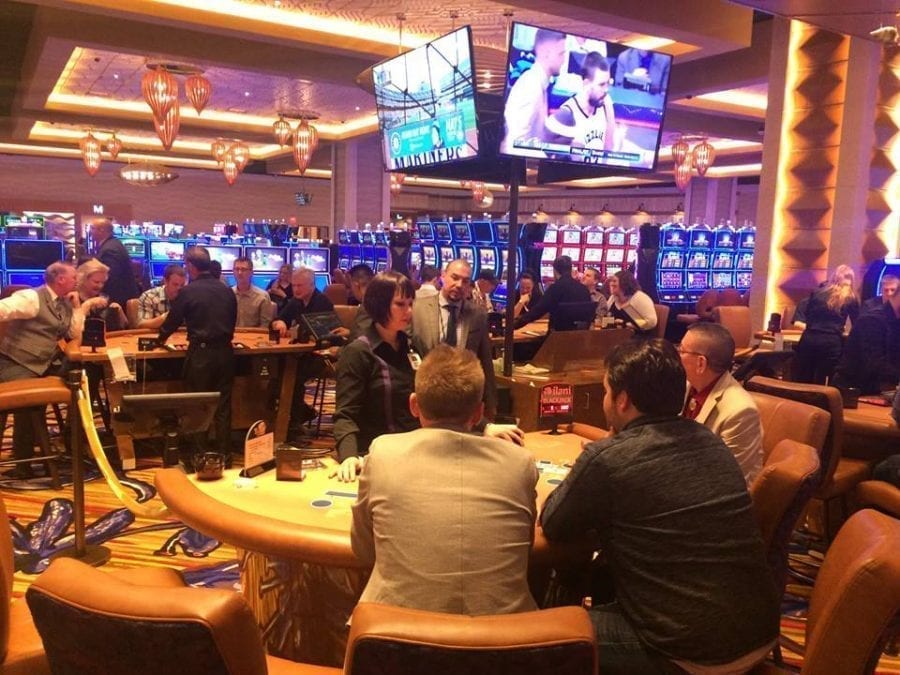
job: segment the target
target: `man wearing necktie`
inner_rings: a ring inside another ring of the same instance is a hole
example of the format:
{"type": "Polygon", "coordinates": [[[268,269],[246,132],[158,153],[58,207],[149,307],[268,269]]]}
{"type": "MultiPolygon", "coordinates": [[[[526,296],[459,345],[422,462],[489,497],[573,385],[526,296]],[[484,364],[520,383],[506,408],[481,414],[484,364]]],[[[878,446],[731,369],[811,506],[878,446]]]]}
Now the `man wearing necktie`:
{"type": "MultiPolygon", "coordinates": [[[[63,354],[59,346],[60,340],[81,339],[85,315],[93,310],[105,307],[108,299],[99,296],[80,303],[76,288],[76,271],[73,265],[63,262],[56,262],[47,267],[44,274],[45,284],[36,289],[23,289],[0,301],[0,321],[5,324],[0,344],[0,382],[4,382],[62,374],[63,354]]],[[[31,421],[34,414],[42,414],[42,408],[14,411],[13,454],[14,459],[26,459],[34,456],[34,432],[31,421]]],[[[32,477],[31,465],[21,464],[12,471],[13,477],[25,478],[32,477]]]]}
{"type": "Polygon", "coordinates": [[[496,410],[496,387],[494,375],[490,337],[486,312],[468,299],[472,284],[472,268],[466,260],[458,259],[448,264],[442,275],[442,288],[437,295],[417,299],[413,307],[412,332],[412,343],[415,351],[423,357],[438,344],[444,343],[454,347],[463,347],[473,352],[478,357],[485,375],[485,417],[492,420],[496,410]]]}

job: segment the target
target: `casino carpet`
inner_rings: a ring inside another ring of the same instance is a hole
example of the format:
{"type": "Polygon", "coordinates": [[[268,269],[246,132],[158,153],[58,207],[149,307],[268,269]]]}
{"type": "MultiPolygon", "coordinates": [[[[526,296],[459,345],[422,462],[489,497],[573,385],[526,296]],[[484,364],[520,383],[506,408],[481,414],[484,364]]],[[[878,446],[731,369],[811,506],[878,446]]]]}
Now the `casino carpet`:
{"type": "MultiPolygon", "coordinates": [[[[182,571],[187,582],[196,586],[238,588],[238,569],[234,548],[184,526],[180,521],[136,516],[122,506],[93,464],[88,464],[85,488],[87,542],[110,548],[111,556],[106,568],[172,567],[182,571]]],[[[47,479],[39,478],[23,481],[0,478],[0,489],[9,515],[15,550],[14,596],[21,597],[30,583],[47,567],[51,554],[74,545],[72,506],[71,467],[64,462],[61,467],[65,487],[58,491],[51,489],[47,479]]],[[[804,641],[805,618],[810,587],[806,585],[792,585],[784,603],[781,630],[786,637],[800,643],[804,641]]],[[[162,505],[153,487],[153,474],[162,465],[159,457],[138,455],[138,469],[118,475],[139,502],[162,505]]],[[[332,387],[327,391],[321,436],[325,439],[330,437],[334,396],[332,387]]],[[[875,672],[884,675],[900,673],[900,657],[883,655],[875,672]]],[[[2,450],[4,457],[8,456],[11,446],[11,420],[4,432],[2,450]]],[[[805,551],[797,549],[792,555],[793,562],[801,564],[810,559],[805,551]]],[[[797,656],[784,649],[787,664],[799,666],[803,661],[797,656]]],[[[54,422],[48,417],[52,432],[54,422]]]]}

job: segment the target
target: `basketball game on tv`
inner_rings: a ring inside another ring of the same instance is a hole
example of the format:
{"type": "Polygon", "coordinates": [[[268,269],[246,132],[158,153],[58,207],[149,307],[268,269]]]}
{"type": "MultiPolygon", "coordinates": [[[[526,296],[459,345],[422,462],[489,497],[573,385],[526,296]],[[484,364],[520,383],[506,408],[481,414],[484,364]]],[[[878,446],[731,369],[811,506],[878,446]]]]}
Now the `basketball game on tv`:
{"type": "Polygon", "coordinates": [[[377,110],[381,129],[385,166],[388,171],[428,166],[478,157],[478,135],[470,28],[466,26],[415,49],[373,67],[373,75],[377,110]]]}
{"type": "Polygon", "coordinates": [[[650,171],[654,169],[661,135],[672,56],[582,36],[514,22],[510,37],[504,110],[505,131],[500,146],[502,155],[617,168],[621,170],[650,171]]]}

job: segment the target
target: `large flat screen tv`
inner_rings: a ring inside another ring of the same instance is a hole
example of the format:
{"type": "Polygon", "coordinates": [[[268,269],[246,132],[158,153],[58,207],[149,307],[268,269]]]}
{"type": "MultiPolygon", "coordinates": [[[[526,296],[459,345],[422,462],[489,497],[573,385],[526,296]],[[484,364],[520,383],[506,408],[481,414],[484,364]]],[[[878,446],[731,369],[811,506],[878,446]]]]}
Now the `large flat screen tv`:
{"type": "Polygon", "coordinates": [[[510,37],[504,110],[505,132],[499,148],[502,155],[534,158],[627,171],[654,171],[662,129],[672,56],[634,48],[589,37],[513,22],[510,37]]]}
{"type": "Polygon", "coordinates": [[[426,44],[372,67],[377,110],[382,136],[383,155],[386,169],[390,171],[429,166],[478,157],[479,145],[470,28],[465,26],[426,44]]]}

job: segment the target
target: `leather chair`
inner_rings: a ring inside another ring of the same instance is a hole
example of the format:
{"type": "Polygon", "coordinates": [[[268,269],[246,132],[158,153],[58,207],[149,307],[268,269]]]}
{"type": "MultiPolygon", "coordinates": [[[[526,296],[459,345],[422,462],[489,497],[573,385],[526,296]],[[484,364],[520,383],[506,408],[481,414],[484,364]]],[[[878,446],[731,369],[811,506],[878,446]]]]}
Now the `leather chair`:
{"type": "Polygon", "coordinates": [[[750,486],[750,494],[765,547],[767,559],[779,592],[783,593],[787,573],[788,551],[791,535],[817,485],[819,466],[818,451],[814,447],[788,439],[782,439],[769,455],[763,469],[750,486]]]}
{"type": "Polygon", "coordinates": [[[839,499],[844,515],[848,512],[845,497],[860,481],[867,479],[871,472],[870,461],[842,457],[843,429],[843,409],[840,391],[833,387],[789,382],[761,377],[754,377],[744,384],[747,391],[764,393],[806,403],[829,412],[831,416],[829,429],[823,444],[820,459],[821,482],[813,497],[822,502],[823,535],[827,539],[831,537],[834,531],[831,515],[832,500],[839,499]]]}
{"type": "Polygon", "coordinates": [[[695,305],[695,313],[690,313],[680,314],[676,316],[676,321],[682,324],[689,325],[701,321],[712,321],[712,312],[718,303],[718,291],[711,289],[704,292],[698,299],[695,305]]]}
{"type": "Polygon", "coordinates": [[[531,675],[564,675],[597,673],[597,652],[593,627],[586,611],[580,607],[569,606],[516,614],[474,617],[435,613],[361,602],[354,611],[344,666],[345,675],[405,675],[409,673],[492,675],[527,673],[531,675]]]}
{"type": "Polygon", "coordinates": [[[764,462],[768,462],[772,452],[779,442],[786,439],[811,446],[821,453],[831,422],[831,413],[815,406],[778,396],[751,390],[751,395],[758,408],[763,435],[764,462]]]}
{"type": "Polygon", "coordinates": [[[349,293],[347,286],[335,283],[330,283],[325,288],[323,294],[335,305],[346,305],[348,301],[349,293]]]}
{"type": "Polygon", "coordinates": [[[32,288],[31,286],[18,284],[13,284],[3,287],[0,291],[0,299],[4,299],[9,297],[16,292],[27,289],[32,288]]]}
{"type": "Polygon", "coordinates": [[[26,597],[53,671],[59,673],[121,672],[133,675],[167,673],[238,673],[245,675],[272,673],[294,673],[300,675],[339,675],[340,670],[292,663],[265,654],[260,630],[249,607],[241,596],[235,591],[187,588],[173,570],[167,570],[169,579],[158,573],[154,583],[138,583],[133,579],[121,579],[73,559],[61,558],[54,561],[26,592],[26,597]]]}
{"type": "Polygon", "coordinates": [[[742,305],[720,305],[713,309],[713,321],[724,326],[733,337],[735,344],[735,362],[739,363],[748,359],[753,354],[754,349],[751,345],[753,331],[750,311],[749,307],[742,305]]]}
{"type": "Polygon", "coordinates": [[[140,303],[138,298],[127,299],[125,310],[129,329],[137,329],[139,320],[138,313],[140,303]]]}
{"type": "Polygon", "coordinates": [[[888,482],[877,480],[867,480],[859,483],[854,492],[856,505],[861,508],[874,508],[900,520],[900,489],[888,482]]]}
{"type": "Polygon", "coordinates": [[[358,305],[335,304],[334,309],[344,328],[351,329],[351,331],[354,326],[359,309],[358,305]]]}
{"type": "MultiPolygon", "coordinates": [[[[805,648],[783,637],[781,643],[783,647],[804,655],[801,673],[811,675],[826,673],[872,673],[885,644],[898,629],[898,613],[900,609],[900,527],[900,521],[873,510],[863,510],[853,515],[842,527],[828,551],[812,592],[806,626],[805,648]]],[[[785,672],[770,664],[762,664],[753,673],[785,672]]]]}
{"type": "Polygon", "coordinates": [[[666,305],[658,304],[653,304],[656,311],[657,321],[655,332],[655,337],[664,339],[670,312],[670,308],[666,305]]]}

